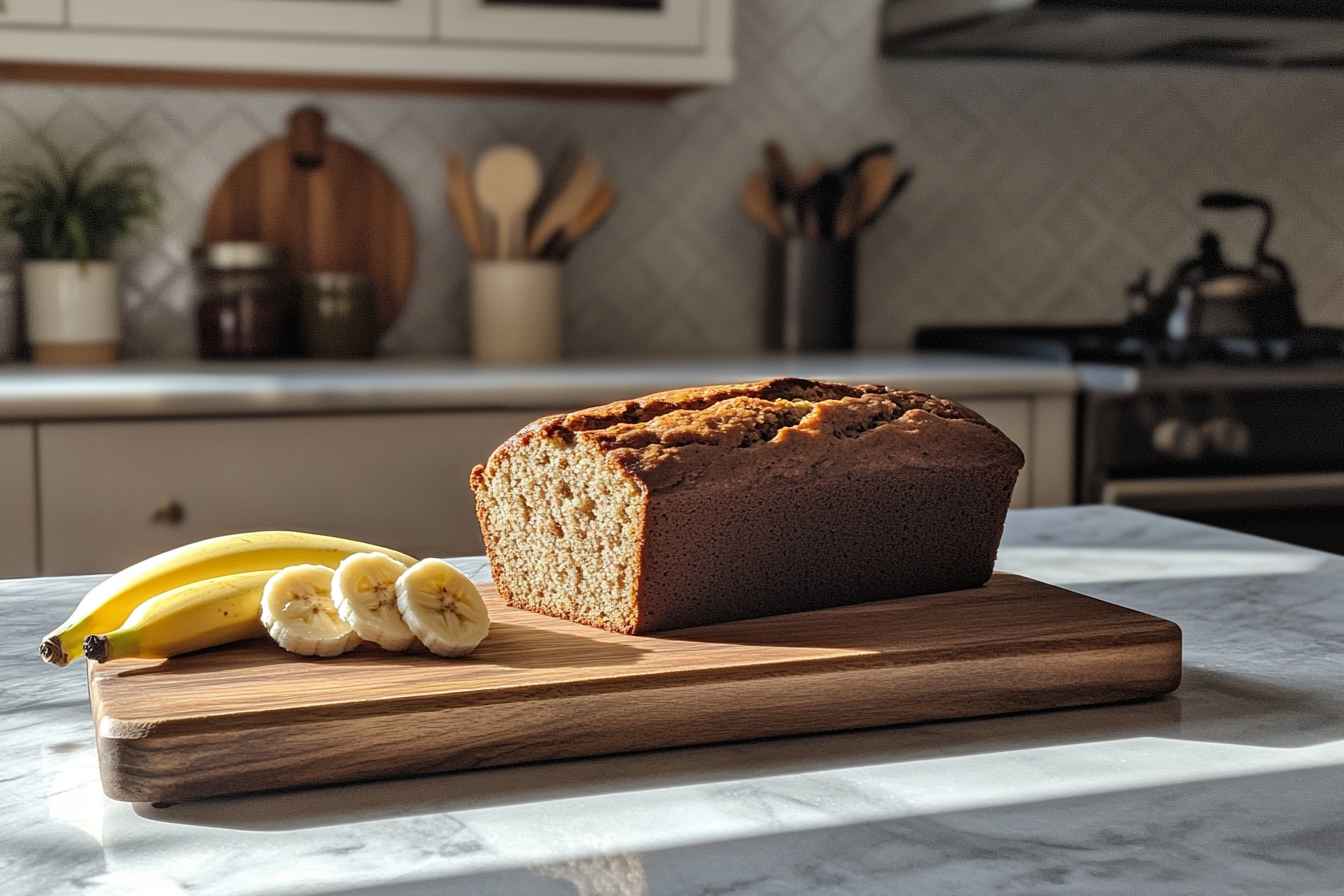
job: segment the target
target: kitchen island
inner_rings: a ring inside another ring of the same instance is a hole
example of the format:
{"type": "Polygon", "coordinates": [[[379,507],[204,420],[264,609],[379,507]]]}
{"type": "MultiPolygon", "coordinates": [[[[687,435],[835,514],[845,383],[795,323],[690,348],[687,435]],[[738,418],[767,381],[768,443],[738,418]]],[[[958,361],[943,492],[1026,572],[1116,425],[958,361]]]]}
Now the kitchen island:
{"type": "Polygon", "coordinates": [[[0,781],[0,871],[11,893],[206,893],[643,894],[976,892],[1157,894],[1337,892],[1344,884],[1344,599],[1344,558],[1127,510],[1088,507],[1011,513],[998,567],[1172,619],[1185,631],[1185,679],[1177,693],[1156,701],[509,768],[154,808],[111,802],[101,795],[82,670],[44,668],[34,647],[96,578],[0,581],[0,602],[10,626],[1,648],[0,746],[9,760],[0,781]]]}

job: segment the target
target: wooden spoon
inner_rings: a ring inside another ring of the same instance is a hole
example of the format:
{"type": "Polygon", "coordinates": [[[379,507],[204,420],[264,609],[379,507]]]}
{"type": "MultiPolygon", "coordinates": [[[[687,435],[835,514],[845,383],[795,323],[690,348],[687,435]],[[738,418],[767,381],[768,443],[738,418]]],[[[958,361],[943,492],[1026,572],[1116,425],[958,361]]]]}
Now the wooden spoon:
{"type": "Polygon", "coordinates": [[[502,259],[519,257],[524,247],[524,232],[527,211],[537,197],[541,184],[541,169],[535,155],[524,147],[504,145],[488,149],[477,161],[474,178],[475,190],[480,202],[494,217],[497,236],[496,257],[502,259]]]}
{"type": "Polygon", "coordinates": [[[762,226],[775,238],[784,238],[786,230],[771,188],[764,175],[758,172],[749,176],[743,187],[741,197],[741,206],[748,217],[762,226]]]}
{"type": "Polygon", "coordinates": [[[579,159],[572,174],[542,214],[528,239],[527,249],[528,255],[539,255],[549,240],[569,222],[583,211],[601,184],[602,168],[599,162],[591,156],[584,154],[579,159]]]}
{"type": "Polygon", "coordinates": [[[448,153],[446,161],[447,201],[465,244],[474,258],[481,258],[487,255],[484,227],[471,185],[464,157],[459,153],[448,153]]]}

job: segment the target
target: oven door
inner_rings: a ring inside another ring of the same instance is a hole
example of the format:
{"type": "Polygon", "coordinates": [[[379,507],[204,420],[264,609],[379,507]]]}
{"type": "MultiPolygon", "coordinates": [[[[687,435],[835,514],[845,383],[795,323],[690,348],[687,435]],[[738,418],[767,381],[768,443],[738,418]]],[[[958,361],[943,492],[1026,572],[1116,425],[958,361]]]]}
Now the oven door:
{"type": "Polygon", "coordinates": [[[1312,472],[1314,473],[1113,480],[1104,483],[1101,498],[1103,503],[1132,507],[1332,552],[1344,554],[1344,472],[1312,472]]]}

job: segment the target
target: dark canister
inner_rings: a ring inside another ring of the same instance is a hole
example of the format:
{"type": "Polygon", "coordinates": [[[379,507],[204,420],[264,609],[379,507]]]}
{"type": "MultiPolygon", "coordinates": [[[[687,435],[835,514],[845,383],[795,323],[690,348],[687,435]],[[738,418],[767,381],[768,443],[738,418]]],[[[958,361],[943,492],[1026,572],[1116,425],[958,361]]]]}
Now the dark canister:
{"type": "Polygon", "coordinates": [[[856,239],[826,240],[793,236],[783,239],[771,239],[767,255],[765,345],[766,349],[793,352],[852,350],[855,345],[856,268],[856,239]]]}
{"type": "Polygon", "coordinates": [[[294,287],[286,268],[284,250],[273,245],[251,242],[217,242],[198,247],[193,253],[199,296],[196,312],[199,355],[208,359],[249,359],[282,357],[293,353],[295,316],[294,287]]]}
{"type": "Polygon", "coordinates": [[[302,276],[301,285],[301,340],[305,356],[320,358],[346,358],[369,357],[375,354],[379,337],[377,299],[374,284],[367,275],[347,272],[318,272],[302,276]]]}

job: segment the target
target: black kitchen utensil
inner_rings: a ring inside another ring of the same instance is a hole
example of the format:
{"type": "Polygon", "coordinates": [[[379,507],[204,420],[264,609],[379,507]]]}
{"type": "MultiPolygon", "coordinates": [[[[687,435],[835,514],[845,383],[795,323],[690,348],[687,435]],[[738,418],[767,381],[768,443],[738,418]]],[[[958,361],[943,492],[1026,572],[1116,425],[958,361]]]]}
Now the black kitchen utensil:
{"type": "Polygon", "coordinates": [[[829,240],[836,236],[835,219],[843,198],[848,188],[849,176],[841,169],[826,169],[809,190],[811,198],[809,203],[817,216],[819,230],[821,238],[829,240]]]}
{"type": "Polygon", "coordinates": [[[905,190],[913,176],[912,169],[896,172],[893,143],[883,141],[860,148],[843,164],[831,168],[818,161],[801,170],[793,169],[779,143],[770,140],[763,145],[764,171],[751,174],[743,193],[743,207],[749,217],[770,234],[767,255],[765,346],[769,349],[791,351],[844,351],[855,346],[856,266],[857,236],[905,190]],[[778,211],[778,220],[768,213],[778,211]]]}
{"type": "Polygon", "coordinates": [[[765,143],[763,149],[766,168],[767,180],[771,187],[775,204],[782,206],[786,206],[792,203],[794,194],[797,188],[796,176],[784,150],[778,142],[772,140],[765,143]]]}

